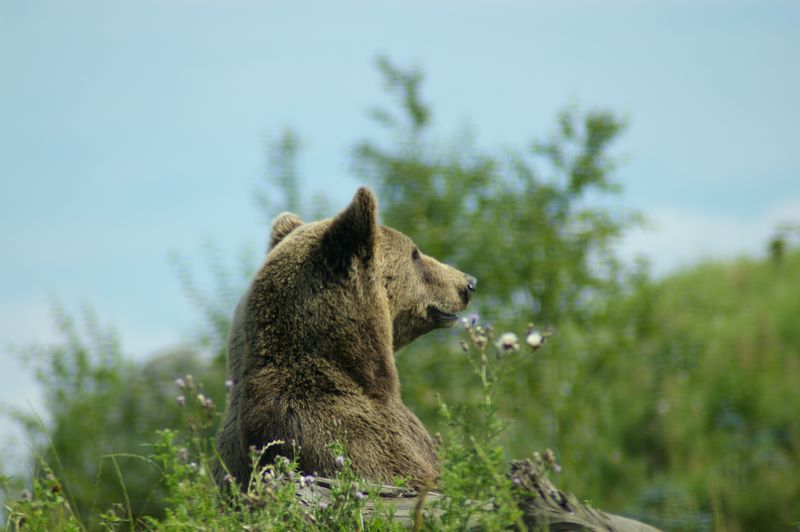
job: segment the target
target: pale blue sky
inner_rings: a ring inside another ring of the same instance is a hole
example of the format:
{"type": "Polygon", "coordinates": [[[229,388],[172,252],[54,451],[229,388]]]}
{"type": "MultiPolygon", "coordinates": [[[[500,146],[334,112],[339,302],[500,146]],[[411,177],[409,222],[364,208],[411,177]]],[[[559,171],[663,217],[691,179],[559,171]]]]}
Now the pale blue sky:
{"type": "Polygon", "coordinates": [[[377,132],[364,111],[386,101],[373,60],[384,53],[402,65],[420,65],[428,75],[423,94],[432,107],[438,130],[450,135],[469,123],[482,147],[519,146],[550,131],[556,111],[571,103],[611,109],[629,118],[630,128],[615,149],[627,161],[617,173],[625,190],[622,202],[649,215],[659,229],[632,235],[621,247],[626,256],[645,253],[660,273],[701,258],[760,252],[777,220],[800,220],[800,5],[796,2],[607,1],[263,2],[180,0],[117,2],[0,1],[0,347],[0,402],[38,403],[36,391],[4,346],[51,339],[50,302],[56,297],[71,309],[86,301],[119,330],[125,349],[138,358],[185,339],[198,316],[183,296],[166,256],[171,249],[198,260],[204,240],[213,240],[231,257],[245,247],[262,250],[267,231],[251,196],[265,168],[265,142],[290,125],[307,145],[301,164],[310,189],[323,191],[334,206],[343,206],[357,185],[349,168],[352,144],[377,132]]]}

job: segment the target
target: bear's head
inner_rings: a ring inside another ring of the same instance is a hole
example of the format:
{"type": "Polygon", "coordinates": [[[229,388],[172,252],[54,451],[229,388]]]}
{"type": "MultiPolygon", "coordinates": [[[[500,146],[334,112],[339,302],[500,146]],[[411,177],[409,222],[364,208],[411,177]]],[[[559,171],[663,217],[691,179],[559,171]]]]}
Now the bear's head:
{"type": "MultiPolygon", "coordinates": [[[[268,259],[284,270],[313,269],[314,273],[291,277],[294,282],[309,282],[308,290],[334,289],[346,286],[347,300],[365,307],[376,305],[372,312],[387,311],[391,324],[392,345],[394,352],[428,331],[454,325],[458,320],[455,313],[465,309],[476,287],[475,278],[422,253],[410,238],[400,232],[377,223],[377,199],[368,188],[360,188],[347,208],[331,219],[306,224],[295,214],[283,213],[273,220],[268,259]],[[359,293],[377,301],[354,301],[359,293]]],[[[281,274],[284,282],[290,282],[286,275],[281,274]]]]}

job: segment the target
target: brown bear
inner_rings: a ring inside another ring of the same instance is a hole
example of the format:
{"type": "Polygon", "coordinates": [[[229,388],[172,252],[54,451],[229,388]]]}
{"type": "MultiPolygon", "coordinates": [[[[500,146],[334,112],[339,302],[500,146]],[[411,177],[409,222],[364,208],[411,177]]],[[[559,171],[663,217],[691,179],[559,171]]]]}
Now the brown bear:
{"type": "Polygon", "coordinates": [[[229,339],[228,368],[233,387],[225,418],[216,443],[225,468],[218,464],[215,476],[220,483],[228,471],[239,483],[247,483],[252,469],[250,446],[260,448],[277,439],[285,443],[269,447],[262,460],[269,463],[277,456],[297,456],[301,471],[329,476],[336,471],[335,458],[328,446],[335,439],[345,445],[354,470],[368,480],[379,481],[408,478],[413,487],[422,487],[439,473],[433,443],[422,422],[402,403],[393,353],[414,339],[434,329],[451,326],[458,321],[455,313],[465,309],[476,286],[476,279],[423,254],[408,236],[377,223],[377,201],[370,189],[360,188],[347,208],[335,217],[307,224],[294,214],[284,213],[273,221],[268,255],[236,310],[229,339]]]}

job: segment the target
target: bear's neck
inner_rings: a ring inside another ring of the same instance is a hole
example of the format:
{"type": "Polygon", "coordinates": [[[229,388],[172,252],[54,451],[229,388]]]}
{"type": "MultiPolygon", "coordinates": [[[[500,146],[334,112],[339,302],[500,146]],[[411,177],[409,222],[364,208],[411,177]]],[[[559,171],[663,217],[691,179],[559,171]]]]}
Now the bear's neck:
{"type": "Polygon", "coordinates": [[[399,381],[394,363],[392,323],[387,299],[373,275],[369,274],[334,283],[320,282],[315,275],[308,274],[289,283],[283,283],[271,275],[247,294],[248,315],[255,317],[249,324],[248,336],[256,341],[243,340],[245,344],[255,348],[252,363],[258,367],[273,365],[289,373],[310,371],[311,375],[299,375],[298,379],[308,381],[318,377],[319,382],[324,383],[319,392],[327,393],[326,388],[345,393],[362,393],[374,399],[387,400],[399,397],[399,381]]]}
{"type": "Polygon", "coordinates": [[[366,322],[350,321],[351,327],[343,327],[321,344],[319,354],[311,354],[312,360],[327,360],[332,364],[334,371],[335,385],[354,384],[372,399],[386,400],[399,397],[399,381],[395,365],[392,345],[391,328],[385,326],[384,320],[370,320],[366,322]]]}

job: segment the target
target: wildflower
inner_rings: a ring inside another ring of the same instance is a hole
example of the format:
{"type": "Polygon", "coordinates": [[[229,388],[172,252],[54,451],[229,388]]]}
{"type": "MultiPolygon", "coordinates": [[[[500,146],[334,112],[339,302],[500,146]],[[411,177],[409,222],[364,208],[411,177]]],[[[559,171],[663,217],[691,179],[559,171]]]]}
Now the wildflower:
{"type": "Polygon", "coordinates": [[[512,484],[516,487],[518,487],[522,485],[522,481],[520,477],[519,477],[516,476],[512,478],[512,484]]]}
{"type": "Polygon", "coordinates": [[[311,486],[314,482],[314,478],[313,475],[305,475],[300,477],[300,483],[301,487],[307,486],[311,486]]]}
{"type": "Polygon", "coordinates": [[[531,331],[526,337],[526,342],[531,348],[535,350],[542,346],[544,342],[544,338],[540,332],[536,331],[531,331]]]}
{"type": "Polygon", "coordinates": [[[518,337],[514,333],[508,332],[503,334],[502,334],[497,344],[498,348],[502,351],[515,351],[519,349],[518,337]]]}
{"type": "Polygon", "coordinates": [[[470,326],[469,321],[466,319],[468,318],[462,318],[461,321],[462,324],[465,329],[468,329],[470,326]]]}
{"type": "Polygon", "coordinates": [[[544,454],[544,458],[546,462],[551,463],[555,461],[555,456],[552,450],[548,448],[549,449],[546,449],[544,454]]]}
{"type": "Polygon", "coordinates": [[[197,472],[199,469],[198,464],[195,462],[191,462],[190,461],[189,466],[194,472],[197,472]]]}
{"type": "Polygon", "coordinates": [[[324,511],[325,510],[328,508],[328,503],[324,501],[320,501],[319,504],[319,508],[324,511]]]}
{"type": "Polygon", "coordinates": [[[204,404],[203,402],[203,407],[204,407],[209,410],[213,410],[214,408],[214,404],[211,398],[206,398],[204,404]]]}
{"type": "Polygon", "coordinates": [[[556,473],[560,473],[562,469],[560,465],[556,461],[555,455],[551,449],[546,449],[545,454],[544,452],[544,457],[547,467],[551,470],[556,473]]]}
{"type": "Polygon", "coordinates": [[[24,489],[21,493],[21,499],[25,501],[32,501],[33,499],[32,493],[28,489],[24,489]]]}
{"type": "Polygon", "coordinates": [[[343,455],[338,455],[335,459],[335,463],[336,467],[341,468],[343,467],[345,463],[345,459],[343,455]]]}
{"type": "Polygon", "coordinates": [[[186,399],[184,395],[179,395],[176,399],[177,402],[179,406],[184,407],[186,403],[186,399]]]}
{"type": "Polygon", "coordinates": [[[474,313],[470,317],[470,325],[473,327],[477,325],[479,319],[479,315],[474,313]]]}
{"type": "Polygon", "coordinates": [[[223,478],[224,482],[225,482],[232,485],[235,481],[234,477],[232,475],[228,474],[226,474],[223,478]]]}
{"type": "Polygon", "coordinates": [[[365,498],[366,496],[365,494],[360,491],[357,491],[354,496],[355,496],[356,500],[360,500],[359,501],[365,498]]]}
{"type": "Polygon", "coordinates": [[[181,390],[185,389],[186,383],[184,379],[179,377],[180,378],[175,379],[174,384],[181,390]]]}
{"type": "Polygon", "coordinates": [[[225,381],[225,387],[227,392],[231,392],[233,388],[234,382],[233,384],[233,380],[229,379],[225,381]]]}
{"type": "Polygon", "coordinates": [[[481,350],[487,345],[488,341],[488,337],[480,331],[475,335],[474,340],[473,340],[476,347],[481,350]]]}
{"type": "Polygon", "coordinates": [[[178,455],[179,459],[183,462],[186,462],[188,459],[188,451],[185,447],[181,447],[178,451],[178,455]]]}
{"type": "Polygon", "coordinates": [[[206,399],[204,395],[202,394],[198,394],[197,397],[196,396],[198,402],[203,406],[205,406],[206,399]]]}

